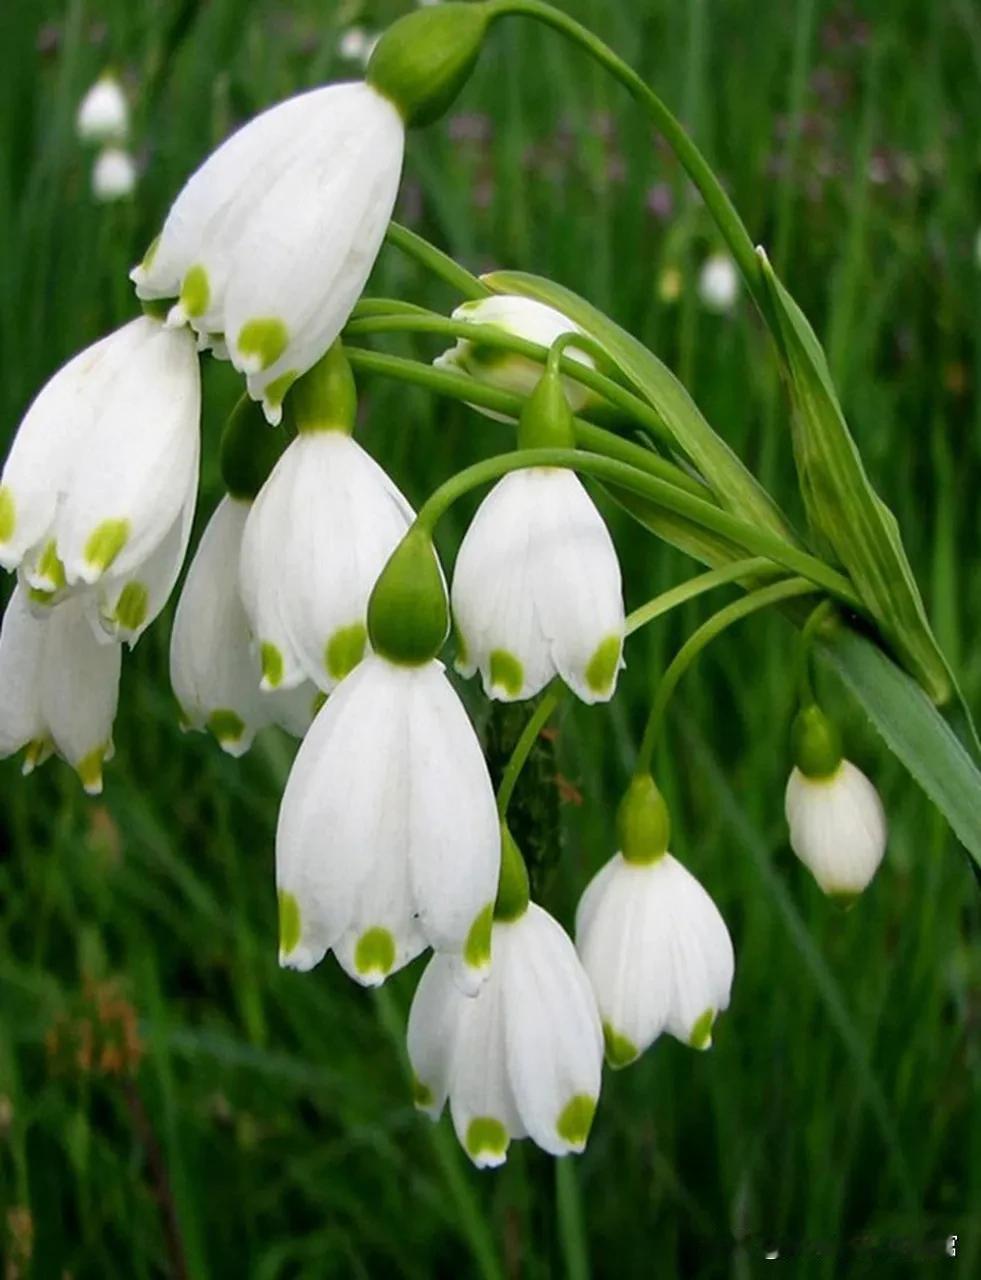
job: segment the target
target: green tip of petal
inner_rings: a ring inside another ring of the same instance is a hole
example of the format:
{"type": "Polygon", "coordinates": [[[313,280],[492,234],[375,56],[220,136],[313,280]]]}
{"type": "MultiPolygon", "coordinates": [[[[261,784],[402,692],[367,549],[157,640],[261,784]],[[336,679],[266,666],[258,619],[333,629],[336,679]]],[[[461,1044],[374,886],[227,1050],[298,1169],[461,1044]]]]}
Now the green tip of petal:
{"type": "Polygon", "coordinates": [[[468,933],[463,952],[463,958],[466,965],[471,968],[478,969],[486,968],[491,962],[491,941],[494,910],[494,903],[488,903],[475,918],[468,933]]]}
{"type": "Polygon", "coordinates": [[[241,718],[235,711],[228,709],[217,709],[208,716],[207,727],[221,746],[234,745],[241,741],[246,731],[246,726],[241,718]]]}
{"type": "Polygon", "coordinates": [[[452,622],[451,630],[455,655],[455,664],[458,669],[464,669],[469,668],[470,664],[467,646],[464,638],[462,634],[459,630],[455,621],[452,622]]]}
{"type": "Polygon", "coordinates": [[[57,543],[52,539],[45,544],[36,566],[36,573],[38,577],[42,578],[49,584],[47,588],[35,588],[41,596],[48,596],[66,587],[66,579],[64,566],[57,552],[57,543]]]}
{"type": "Polygon", "coordinates": [[[841,890],[833,889],[824,891],[831,902],[843,912],[848,912],[855,906],[859,899],[861,893],[851,890],[841,890]]]}
{"type": "Polygon", "coordinates": [[[43,738],[30,741],[26,747],[22,764],[22,773],[25,777],[29,775],[52,755],[54,750],[54,744],[48,739],[43,738]]]}
{"type": "Polygon", "coordinates": [[[697,1018],[691,1030],[689,1041],[691,1047],[700,1050],[706,1050],[712,1046],[712,1030],[716,1015],[715,1010],[707,1009],[697,1018]]]}
{"type": "Polygon", "coordinates": [[[238,335],[237,344],[240,354],[256,362],[258,369],[265,369],[271,366],[281,357],[288,343],[288,331],[283,321],[276,317],[251,319],[241,329],[238,335]]]}
{"type": "Polygon", "coordinates": [[[121,627],[129,631],[136,631],[142,626],[147,617],[149,602],[148,589],[141,582],[131,581],[125,585],[116,604],[115,620],[121,627]]]}
{"type": "Polygon", "coordinates": [[[585,681],[590,690],[598,697],[607,698],[612,695],[616,676],[620,663],[622,647],[622,638],[617,635],[610,635],[605,638],[596,649],[585,669],[585,681]]]}
{"type": "Polygon", "coordinates": [[[504,1125],[498,1120],[492,1117],[475,1117],[468,1126],[464,1145],[471,1158],[478,1163],[501,1163],[505,1158],[509,1143],[508,1133],[504,1125]]]}
{"type": "Polygon", "coordinates": [[[294,370],[288,370],[268,384],[263,394],[264,403],[269,406],[280,408],[287,393],[296,381],[299,374],[294,370]]]}
{"type": "Polygon", "coordinates": [[[99,524],[89,537],[84,550],[84,559],[92,567],[102,572],[108,569],[125,545],[129,537],[130,529],[129,521],[125,519],[108,519],[99,524]]]}
{"type": "Polygon", "coordinates": [[[387,976],[394,966],[396,950],[394,937],[389,930],[381,927],[373,927],[361,935],[355,947],[354,962],[357,972],[364,977],[374,975],[387,976]]]}
{"type": "Polygon", "coordinates": [[[611,1069],[618,1070],[628,1066],[640,1056],[639,1050],[630,1039],[615,1030],[609,1022],[603,1022],[603,1032],[606,1060],[611,1069]]]}
{"type": "Polygon", "coordinates": [[[585,1146],[596,1109],[596,1099],[584,1094],[579,1094],[570,1099],[560,1114],[556,1123],[556,1131],[559,1137],[571,1147],[580,1150],[585,1146]]]}
{"type": "Polygon", "coordinates": [[[335,631],[328,641],[325,651],[325,667],[329,676],[339,682],[358,665],[364,656],[367,638],[367,631],[364,623],[355,623],[335,631]]]}
{"type": "Polygon", "coordinates": [[[261,643],[260,656],[263,684],[270,689],[276,689],[282,681],[284,669],[283,657],[279,649],[269,641],[261,643]]]}
{"type": "Polygon", "coordinates": [[[102,767],[106,754],[106,747],[105,743],[93,749],[76,764],[75,770],[87,794],[95,796],[101,793],[103,785],[102,767]]]}
{"type": "Polygon", "coordinates": [[[430,1087],[417,1077],[413,1077],[412,1086],[412,1097],[415,1107],[421,1110],[427,1110],[432,1107],[435,1101],[434,1095],[430,1087]]]}
{"type": "Polygon", "coordinates": [[[278,895],[279,946],[281,953],[285,956],[290,954],[298,945],[301,935],[301,917],[298,902],[295,896],[287,890],[279,889],[278,895]]]}
{"type": "Polygon", "coordinates": [[[144,255],[140,265],[144,271],[148,271],[151,267],[159,247],[161,239],[161,235],[157,234],[150,243],[144,255]]]}
{"type": "Polygon", "coordinates": [[[16,526],[16,508],[13,494],[9,486],[0,486],[0,542],[7,542],[12,537],[16,526]]]}
{"type": "Polygon", "coordinates": [[[500,689],[512,697],[519,697],[524,684],[524,675],[522,663],[512,654],[505,650],[500,649],[491,651],[489,665],[491,686],[496,689],[500,689]]]}
{"type": "Polygon", "coordinates": [[[196,264],[190,268],[185,275],[180,288],[179,301],[187,317],[197,317],[203,315],[207,309],[210,299],[210,286],[207,272],[202,265],[196,264]]]}

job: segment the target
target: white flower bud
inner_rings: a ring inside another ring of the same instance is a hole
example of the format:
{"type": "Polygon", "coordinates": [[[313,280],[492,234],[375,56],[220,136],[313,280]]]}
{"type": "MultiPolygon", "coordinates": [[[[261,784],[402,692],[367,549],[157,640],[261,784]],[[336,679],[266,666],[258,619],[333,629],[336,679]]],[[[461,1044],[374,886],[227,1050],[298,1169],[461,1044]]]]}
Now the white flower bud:
{"type": "Polygon", "coordinates": [[[458,640],[457,669],[466,676],[479,669],[488,696],[508,701],[533,697],[557,674],[586,702],[606,701],[613,695],[621,661],[625,624],[619,565],[609,532],[582,484],[571,471],[536,467],[506,475],[483,501],[466,533],[456,563],[450,600],[458,640]]]}
{"type": "Polygon", "coordinates": [[[698,1049],[709,1048],[715,1016],[728,1007],[734,968],[733,949],[726,925],[711,898],[693,875],[668,852],[646,863],[628,861],[618,852],[591,881],[580,900],[576,922],[576,945],[596,996],[603,1025],[608,1060],[613,1067],[623,1067],[640,1055],[664,1032],[698,1049]]]}
{"type": "Polygon", "coordinates": [[[698,294],[703,304],[707,309],[719,313],[727,313],[733,309],[739,294],[740,282],[737,268],[731,257],[724,253],[716,253],[709,256],[703,264],[698,278],[698,294]]]}
{"type": "MultiPolygon", "coordinates": [[[[546,304],[520,296],[496,295],[463,303],[452,313],[452,319],[470,324],[492,326],[511,336],[526,340],[547,348],[565,333],[582,333],[581,329],[561,313],[546,304]]],[[[432,361],[436,367],[463,373],[488,386],[526,396],[534,390],[542,375],[542,364],[528,358],[474,341],[459,339],[456,345],[432,361]]],[[[563,378],[563,389],[573,412],[580,410],[589,398],[589,390],[573,379],[563,378]]],[[[565,354],[571,359],[590,369],[596,368],[591,357],[571,346],[565,354]]],[[[505,416],[479,406],[472,406],[485,415],[502,421],[507,420],[505,416]]]]}
{"type": "Polygon", "coordinates": [[[277,883],[280,902],[280,962],[287,967],[309,970],[332,948],[345,971],[364,985],[377,985],[429,945],[453,954],[460,982],[472,987],[484,978],[490,959],[490,920],[500,864],[500,842],[494,794],[476,735],[439,662],[404,667],[370,655],[339,685],[318,714],[297,755],[282,800],[276,842],[277,883]]]}
{"type": "Polygon", "coordinates": [[[826,776],[808,776],[797,767],[793,769],[786,788],[785,811],[790,830],[790,843],[795,853],[808,868],[826,894],[848,899],[860,894],[872,879],[884,855],[887,836],[887,823],[882,803],[874,786],[864,774],[848,760],[841,759],[833,773],[826,776]]]}
{"type": "Polygon", "coordinates": [[[261,402],[271,423],[280,421],[282,399],[289,386],[321,358],[340,332],[365,284],[391,216],[401,171],[405,129],[394,106],[365,83],[346,83],[303,93],[263,112],[224,142],[189,179],[166,218],[161,235],[131,274],[140,298],[177,298],[168,323],[188,322],[210,344],[221,334],[235,367],[246,374],[249,394],[261,402]]]}
{"type": "Polygon", "coordinates": [[[408,1024],[408,1052],[413,1069],[415,1105],[437,1120],[448,1097],[457,1139],[479,1168],[498,1166],[505,1161],[510,1140],[527,1136],[555,1157],[584,1150],[600,1090],[603,1044],[599,1018],[590,985],[567,934],[549,914],[533,903],[515,920],[494,922],[492,936],[494,962],[488,981],[474,997],[462,993],[456,983],[451,958],[437,954],[427,966],[414,997],[408,1024]]]}
{"type": "Polygon", "coordinates": [[[119,147],[111,146],[100,151],[93,165],[91,182],[93,196],[99,203],[110,203],[126,197],[131,194],[136,185],[137,177],[136,163],[130,153],[119,147]]]}
{"type": "Polygon", "coordinates": [[[129,111],[125,95],[117,78],[110,73],[105,73],[92,85],[80,102],[76,117],[76,131],[80,141],[101,144],[124,141],[128,133],[129,121],[129,111]]]}

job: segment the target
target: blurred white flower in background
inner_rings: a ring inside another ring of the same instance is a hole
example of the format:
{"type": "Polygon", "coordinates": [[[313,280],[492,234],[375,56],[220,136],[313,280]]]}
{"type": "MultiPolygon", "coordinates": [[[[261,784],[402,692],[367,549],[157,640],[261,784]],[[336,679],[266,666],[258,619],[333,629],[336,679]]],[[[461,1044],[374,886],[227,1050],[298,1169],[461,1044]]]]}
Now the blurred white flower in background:
{"type": "Polygon", "coordinates": [[[81,142],[101,144],[124,141],[128,135],[129,125],[129,111],[125,95],[117,78],[110,73],[104,73],[91,87],[81,100],[76,117],[76,133],[81,142]]]}
{"type": "Polygon", "coordinates": [[[109,146],[99,152],[92,169],[91,186],[94,198],[101,203],[110,203],[124,198],[130,195],[136,186],[137,172],[135,160],[129,152],[119,146],[109,146]]]}
{"type": "Polygon", "coordinates": [[[738,297],[740,285],[738,273],[735,264],[729,255],[724,253],[714,253],[707,258],[703,264],[699,275],[698,286],[699,297],[706,308],[717,313],[726,313],[732,310],[738,297]]]}
{"type": "Polygon", "coordinates": [[[379,33],[371,32],[360,26],[352,26],[343,32],[338,43],[338,52],[341,58],[347,61],[356,62],[366,66],[380,37],[379,33]]]}

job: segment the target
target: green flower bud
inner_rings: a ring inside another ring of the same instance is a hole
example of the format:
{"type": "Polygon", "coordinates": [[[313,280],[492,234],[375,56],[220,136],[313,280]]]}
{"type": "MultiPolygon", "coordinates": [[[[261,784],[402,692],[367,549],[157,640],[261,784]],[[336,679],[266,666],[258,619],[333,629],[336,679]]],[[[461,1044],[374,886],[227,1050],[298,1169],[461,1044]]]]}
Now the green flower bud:
{"type": "Polygon", "coordinates": [[[369,599],[367,615],[368,633],[374,651],[392,662],[410,665],[421,665],[435,658],[444,643],[449,631],[449,611],[445,583],[431,538],[427,532],[414,526],[408,532],[392,554],[379,577],[369,599]]]}
{"type": "Polygon", "coordinates": [[[522,410],[517,435],[518,447],[522,449],[547,448],[575,448],[575,435],[572,412],[565,394],[562,377],[555,368],[547,367],[534,390],[528,398],[522,410]]]}
{"type": "Polygon", "coordinates": [[[415,11],[395,22],[381,37],[368,64],[365,80],[398,108],[407,125],[422,126],[438,120],[453,102],[472,72],[494,12],[490,4],[451,2],[415,11]]]}
{"type": "Polygon", "coordinates": [[[645,865],[655,862],[667,852],[670,835],[670,820],[667,806],[650,773],[634,775],[618,808],[616,822],[619,847],[623,857],[628,862],[645,865]]]}
{"type": "Polygon", "coordinates": [[[341,431],[348,435],[352,434],[357,414],[357,395],[354,377],[340,341],[336,341],[322,358],[293,386],[288,404],[298,432],[303,433],[331,430],[341,431]]]}
{"type": "Polygon", "coordinates": [[[498,893],[494,909],[494,919],[501,921],[513,921],[521,917],[527,909],[530,896],[529,877],[524,859],[505,822],[501,822],[501,864],[498,893]]]}
{"type": "Polygon", "coordinates": [[[834,725],[817,705],[812,703],[800,710],[794,720],[791,731],[791,743],[794,762],[801,773],[810,778],[825,778],[833,776],[837,771],[842,759],[840,735],[834,725]]]}
{"type": "Polygon", "coordinates": [[[227,492],[234,498],[248,500],[255,498],[288,443],[286,434],[282,429],[269,427],[260,406],[244,394],[231,413],[223,430],[220,447],[220,470],[227,492]]]}

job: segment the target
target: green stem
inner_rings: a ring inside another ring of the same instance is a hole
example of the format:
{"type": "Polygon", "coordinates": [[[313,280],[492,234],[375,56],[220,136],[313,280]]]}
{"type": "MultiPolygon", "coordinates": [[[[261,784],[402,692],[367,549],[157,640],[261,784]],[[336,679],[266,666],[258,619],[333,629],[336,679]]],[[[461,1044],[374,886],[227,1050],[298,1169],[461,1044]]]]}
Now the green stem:
{"type": "Polygon", "coordinates": [[[799,578],[792,578],[763,587],[733,602],[716,613],[691,635],[668,666],[658,686],[645,729],[638,755],[636,774],[650,773],[653,752],[668,703],[681,677],[701,651],[717,636],[732,624],[757,611],[792,598],[812,593],[818,589],[813,583],[799,578]]]}
{"type": "MultiPolygon", "coordinates": [[[[436,335],[450,339],[462,339],[479,345],[512,352],[544,366],[556,344],[549,348],[509,333],[497,326],[458,321],[432,313],[420,314],[414,311],[410,314],[371,315],[351,320],[345,328],[345,336],[406,332],[436,335]]],[[[619,383],[580,362],[562,355],[563,346],[574,345],[599,354],[602,360],[608,359],[596,343],[579,335],[562,335],[562,343],[553,361],[565,376],[585,386],[617,407],[647,429],[665,446],[676,449],[679,443],[654,409],[619,383]]]]}
{"type": "Polygon", "coordinates": [[[626,632],[628,636],[659,617],[706,592],[741,579],[780,572],[771,560],[760,557],[754,557],[733,562],[719,568],[710,570],[660,594],[628,615],[626,621],[626,632]]]}
{"type": "Polygon", "coordinates": [[[502,820],[505,816],[517,781],[531,751],[545,725],[561,701],[564,691],[562,685],[554,684],[544,694],[541,700],[527,722],[513,750],[500,782],[497,798],[498,813],[502,820]]]}
{"type": "MultiPolygon", "coordinates": [[[[466,375],[441,369],[399,356],[344,346],[352,370],[391,377],[471,405],[476,405],[517,420],[525,402],[523,396],[478,382],[466,375]]],[[[702,482],[678,466],[664,459],[651,449],[624,439],[613,433],[576,417],[575,424],[577,444],[594,452],[618,459],[708,502],[714,501],[710,492],[702,482]]]]}
{"type": "Polygon", "coordinates": [[[811,674],[811,656],[814,636],[816,632],[828,619],[833,614],[834,608],[833,601],[823,600],[811,611],[800,633],[798,648],[798,684],[801,706],[808,707],[816,702],[811,674]]]}
{"type": "Polygon", "coordinates": [[[434,314],[429,309],[413,303],[397,299],[363,296],[356,303],[351,313],[350,320],[368,317],[394,315],[429,315],[434,314]]]}
{"type": "Polygon", "coordinates": [[[823,562],[757,525],[745,521],[630,465],[615,459],[573,449],[526,449],[498,455],[474,464],[445,481],[425,502],[417,515],[416,524],[431,534],[438,520],[455,501],[474,488],[494,481],[511,472],[532,467],[555,467],[568,468],[613,484],[649,499],[656,504],[741,546],[753,555],[762,556],[807,579],[858,611],[863,607],[849,580],[823,562]]]}
{"type": "Polygon", "coordinates": [[[753,243],[735,208],[707,162],[674,115],[631,67],[593,33],[569,16],[541,0],[490,0],[495,16],[524,15],[536,19],[558,31],[578,44],[618,80],[644,108],[700,192],[742,272],[753,297],[762,308],[766,305],[753,243]]]}
{"type": "Polygon", "coordinates": [[[466,298],[478,299],[490,296],[491,290],[448,255],[416,233],[392,220],[385,234],[386,241],[417,261],[422,266],[446,282],[466,298]]]}

